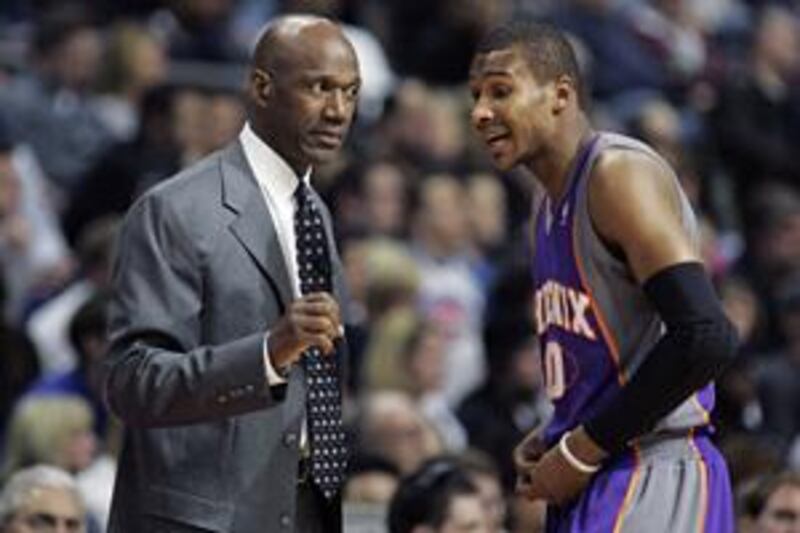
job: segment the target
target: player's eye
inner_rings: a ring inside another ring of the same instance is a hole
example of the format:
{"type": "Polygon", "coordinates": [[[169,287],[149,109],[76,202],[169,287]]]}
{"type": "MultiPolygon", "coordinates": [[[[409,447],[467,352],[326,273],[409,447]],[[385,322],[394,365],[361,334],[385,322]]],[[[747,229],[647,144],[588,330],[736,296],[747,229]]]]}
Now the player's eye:
{"type": "Polygon", "coordinates": [[[497,84],[492,86],[490,93],[493,99],[503,99],[508,97],[512,93],[512,89],[510,86],[503,84],[497,84]]]}

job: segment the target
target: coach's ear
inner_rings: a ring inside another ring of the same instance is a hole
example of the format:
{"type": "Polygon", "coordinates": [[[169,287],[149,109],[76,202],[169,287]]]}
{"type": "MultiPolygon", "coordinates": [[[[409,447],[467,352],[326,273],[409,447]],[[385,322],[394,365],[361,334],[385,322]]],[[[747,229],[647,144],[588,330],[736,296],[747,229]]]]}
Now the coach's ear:
{"type": "Polygon", "coordinates": [[[259,106],[266,106],[271,95],[273,85],[271,75],[266,71],[255,67],[250,73],[248,87],[248,95],[251,101],[255,103],[259,106]]]}

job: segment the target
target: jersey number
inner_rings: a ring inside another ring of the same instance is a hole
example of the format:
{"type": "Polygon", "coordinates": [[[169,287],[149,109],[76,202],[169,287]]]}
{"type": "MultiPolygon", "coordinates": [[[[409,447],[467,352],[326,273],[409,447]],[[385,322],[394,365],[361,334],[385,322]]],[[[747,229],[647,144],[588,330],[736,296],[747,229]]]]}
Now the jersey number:
{"type": "Polygon", "coordinates": [[[565,382],[563,352],[562,347],[556,341],[548,341],[545,346],[544,371],[545,390],[549,399],[554,400],[563,396],[565,392],[565,382]]]}

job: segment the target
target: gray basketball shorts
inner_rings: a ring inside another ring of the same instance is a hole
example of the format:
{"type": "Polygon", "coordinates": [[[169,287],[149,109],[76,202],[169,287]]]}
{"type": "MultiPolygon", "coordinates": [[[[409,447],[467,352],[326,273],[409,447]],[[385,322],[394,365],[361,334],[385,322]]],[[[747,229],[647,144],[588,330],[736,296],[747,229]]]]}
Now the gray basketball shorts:
{"type": "Polygon", "coordinates": [[[721,454],[705,435],[687,432],[680,436],[646,438],[639,444],[613,461],[596,474],[583,494],[571,505],[559,507],[549,506],[547,514],[547,533],[731,533],[735,531],[731,485],[726,464],[721,454]]]}

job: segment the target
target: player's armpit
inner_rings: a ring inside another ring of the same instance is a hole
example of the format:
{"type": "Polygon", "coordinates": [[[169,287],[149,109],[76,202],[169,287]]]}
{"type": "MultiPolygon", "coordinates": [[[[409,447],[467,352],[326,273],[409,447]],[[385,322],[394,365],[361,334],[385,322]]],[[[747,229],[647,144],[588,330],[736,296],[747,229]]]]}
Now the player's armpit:
{"type": "Polygon", "coordinates": [[[681,201],[676,180],[667,167],[652,157],[638,151],[626,150],[607,150],[598,160],[593,170],[589,184],[589,209],[592,222],[597,232],[607,243],[621,251],[640,284],[657,272],[672,264],[698,260],[698,255],[682,223],[681,212],[681,201]]]}

